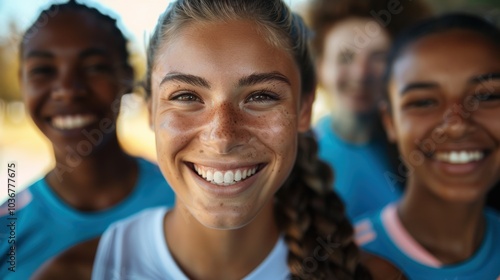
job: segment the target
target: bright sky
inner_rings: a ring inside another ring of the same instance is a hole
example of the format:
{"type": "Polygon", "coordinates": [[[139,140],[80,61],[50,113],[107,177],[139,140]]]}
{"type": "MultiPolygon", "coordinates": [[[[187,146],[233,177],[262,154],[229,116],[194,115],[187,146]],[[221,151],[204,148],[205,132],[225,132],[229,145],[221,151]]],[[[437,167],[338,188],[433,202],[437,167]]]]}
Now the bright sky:
{"type": "MultiPolygon", "coordinates": [[[[77,0],[77,1],[93,7],[97,7],[101,12],[109,14],[118,19],[122,29],[129,38],[137,43],[139,48],[143,50],[145,45],[146,39],[154,27],[161,12],[164,11],[170,1],[168,0],[102,0],[77,0]]],[[[7,36],[9,22],[15,21],[18,26],[21,30],[25,30],[34,20],[40,11],[54,3],[67,2],[64,0],[0,0],[0,38],[7,36]]],[[[294,8],[300,7],[306,0],[284,0],[294,8]]]]}

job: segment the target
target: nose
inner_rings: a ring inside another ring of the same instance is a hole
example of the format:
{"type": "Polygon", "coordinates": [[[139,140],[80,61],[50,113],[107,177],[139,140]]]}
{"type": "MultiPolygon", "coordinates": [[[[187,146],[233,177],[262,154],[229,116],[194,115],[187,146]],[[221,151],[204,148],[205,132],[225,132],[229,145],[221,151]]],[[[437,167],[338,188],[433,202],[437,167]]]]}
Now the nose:
{"type": "Polygon", "coordinates": [[[80,74],[78,69],[75,67],[65,67],[59,72],[58,77],[55,82],[52,91],[52,98],[59,100],[69,100],[77,98],[82,97],[86,92],[83,79],[80,74]]]}
{"type": "Polygon", "coordinates": [[[444,116],[443,121],[439,128],[441,132],[453,140],[459,140],[464,137],[472,133],[473,133],[474,128],[472,116],[472,112],[465,111],[462,106],[457,104],[453,104],[447,111],[444,116]]]}
{"type": "Polygon", "coordinates": [[[244,146],[249,140],[249,134],[243,126],[243,122],[242,121],[243,117],[237,105],[233,105],[228,102],[212,108],[209,116],[210,120],[208,122],[201,135],[201,141],[207,148],[218,154],[227,154],[235,151],[244,146]]]}
{"type": "Polygon", "coordinates": [[[352,72],[353,80],[360,82],[364,82],[370,79],[371,69],[370,62],[368,58],[361,55],[358,55],[354,60],[352,63],[352,72]]]}

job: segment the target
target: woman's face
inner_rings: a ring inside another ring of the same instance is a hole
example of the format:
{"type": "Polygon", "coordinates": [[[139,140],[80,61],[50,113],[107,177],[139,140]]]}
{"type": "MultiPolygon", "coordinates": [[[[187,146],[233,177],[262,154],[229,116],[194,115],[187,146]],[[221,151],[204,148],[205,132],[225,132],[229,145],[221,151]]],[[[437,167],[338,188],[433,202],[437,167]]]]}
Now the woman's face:
{"type": "Polygon", "coordinates": [[[359,18],[349,18],[334,25],[326,34],[323,53],[318,62],[318,76],[320,83],[329,94],[333,94],[336,107],[356,115],[361,115],[374,112],[377,107],[377,103],[381,96],[382,77],[385,67],[385,57],[390,44],[390,39],[386,31],[374,20],[359,18]]]}
{"type": "Polygon", "coordinates": [[[100,144],[115,131],[115,124],[120,102],[120,97],[131,83],[133,73],[125,68],[113,36],[103,23],[87,12],[64,11],[49,19],[45,25],[27,34],[23,46],[21,61],[20,79],[25,103],[34,122],[53,144],[55,148],[65,151],[69,149],[78,151],[85,154],[95,146],[100,144]]]}
{"type": "Polygon", "coordinates": [[[386,115],[385,121],[390,138],[397,142],[401,154],[410,170],[409,187],[417,191],[426,191],[443,199],[451,201],[472,202],[485,197],[488,190],[499,180],[500,157],[500,54],[497,47],[481,36],[471,31],[454,30],[431,35],[419,39],[404,50],[400,57],[395,61],[389,85],[389,92],[392,109],[392,116],[386,115]]]}
{"type": "Polygon", "coordinates": [[[273,196],[288,176],[295,162],[298,132],[308,130],[312,98],[303,104],[300,92],[301,85],[298,67],[290,53],[269,43],[251,21],[233,21],[226,23],[192,23],[181,29],[158,50],[152,76],[152,96],[149,104],[152,124],[155,132],[159,165],[164,175],[177,194],[177,207],[183,208],[202,224],[208,227],[222,229],[239,228],[249,223],[265,205],[272,206],[273,196]]]}

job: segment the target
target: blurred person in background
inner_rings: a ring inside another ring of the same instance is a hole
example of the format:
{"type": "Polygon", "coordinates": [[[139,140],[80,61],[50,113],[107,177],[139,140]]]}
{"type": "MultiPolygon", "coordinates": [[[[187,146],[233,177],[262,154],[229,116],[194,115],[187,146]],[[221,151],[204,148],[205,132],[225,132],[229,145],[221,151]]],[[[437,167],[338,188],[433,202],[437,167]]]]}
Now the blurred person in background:
{"type": "Polygon", "coordinates": [[[352,218],[385,205],[399,197],[401,180],[396,176],[397,154],[387,141],[380,120],[378,107],[382,92],[382,75],[385,68],[385,58],[393,37],[403,29],[430,15],[430,10],[422,1],[352,0],[311,0],[307,18],[314,33],[311,44],[315,59],[319,84],[329,98],[330,114],[320,119],[315,128],[319,146],[320,157],[331,165],[334,171],[334,188],[344,200],[348,216],[352,218]]]}

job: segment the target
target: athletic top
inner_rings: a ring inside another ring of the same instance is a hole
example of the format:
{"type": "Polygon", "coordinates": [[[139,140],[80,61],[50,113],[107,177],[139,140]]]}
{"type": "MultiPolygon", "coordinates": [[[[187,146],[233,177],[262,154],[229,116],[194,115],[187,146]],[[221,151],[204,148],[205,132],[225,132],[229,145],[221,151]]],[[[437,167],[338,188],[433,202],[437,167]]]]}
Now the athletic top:
{"type": "Polygon", "coordinates": [[[356,224],[356,240],[363,250],[382,257],[391,262],[403,272],[410,279],[421,280],[441,280],[446,279],[455,280],[500,280],[500,214],[491,210],[486,210],[485,215],[487,223],[483,241],[476,253],[469,259],[460,263],[451,265],[445,265],[422,247],[406,230],[401,223],[397,213],[397,204],[390,204],[380,211],[359,219],[356,224]]]}
{"type": "Polygon", "coordinates": [[[346,208],[347,216],[352,220],[357,217],[366,213],[380,209],[390,203],[399,199],[401,195],[399,185],[391,178],[390,165],[387,156],[387,149],[383,139],[373,139],[369,142],[365,144],[354,144],[346,142],[337,136],[332,128],[332,117],[328,116],[321,119],[315,128],[315,131],[319,147],[319,157],[331,166],[334,172],[334,177],[333,188],[339,195],[343,201],[346,208]]]}
{"type": "Polygon", "coordinates": [[[157,166],[143,159],[137,159],[139,169],[137,183],[130,195],[118,204],[106,210],[95,212],[85,212],[76,210],[64,202],[47,184],[42,178],[15,196],[14,212],[9,212],[9,199],[0,208],[0,219],[1,223],[0,234],[0,279],[8,280],[28,279],[44,262],[72,246],[76,244],[100,236],[111,223],[149,207],[166,205],[171,207],[174,203],[175,194],[167,183],[157,166]],[[5,226],[12,224],[12,228],[5,226]]]}
{"type": "MultiPolygon", "coordinates": [[[[154,280],[158,279],[165,280],[185,280],[189,279],[178,266],[170,252],[164,236],[164,218],[167,211],[167,207],[159,207],[152,209],[146,210],[129,218],[113,224],[103,235],[100,241],[94,264],[92,280],[135,280],[143,279],[154,280]]],[[[262,263],[243,279],[248,280],[276,279],[278,280],[289,279],[290,272],[287,263],[288,249],[282,237],[280,238],[271,252],[262,263]]]]}

